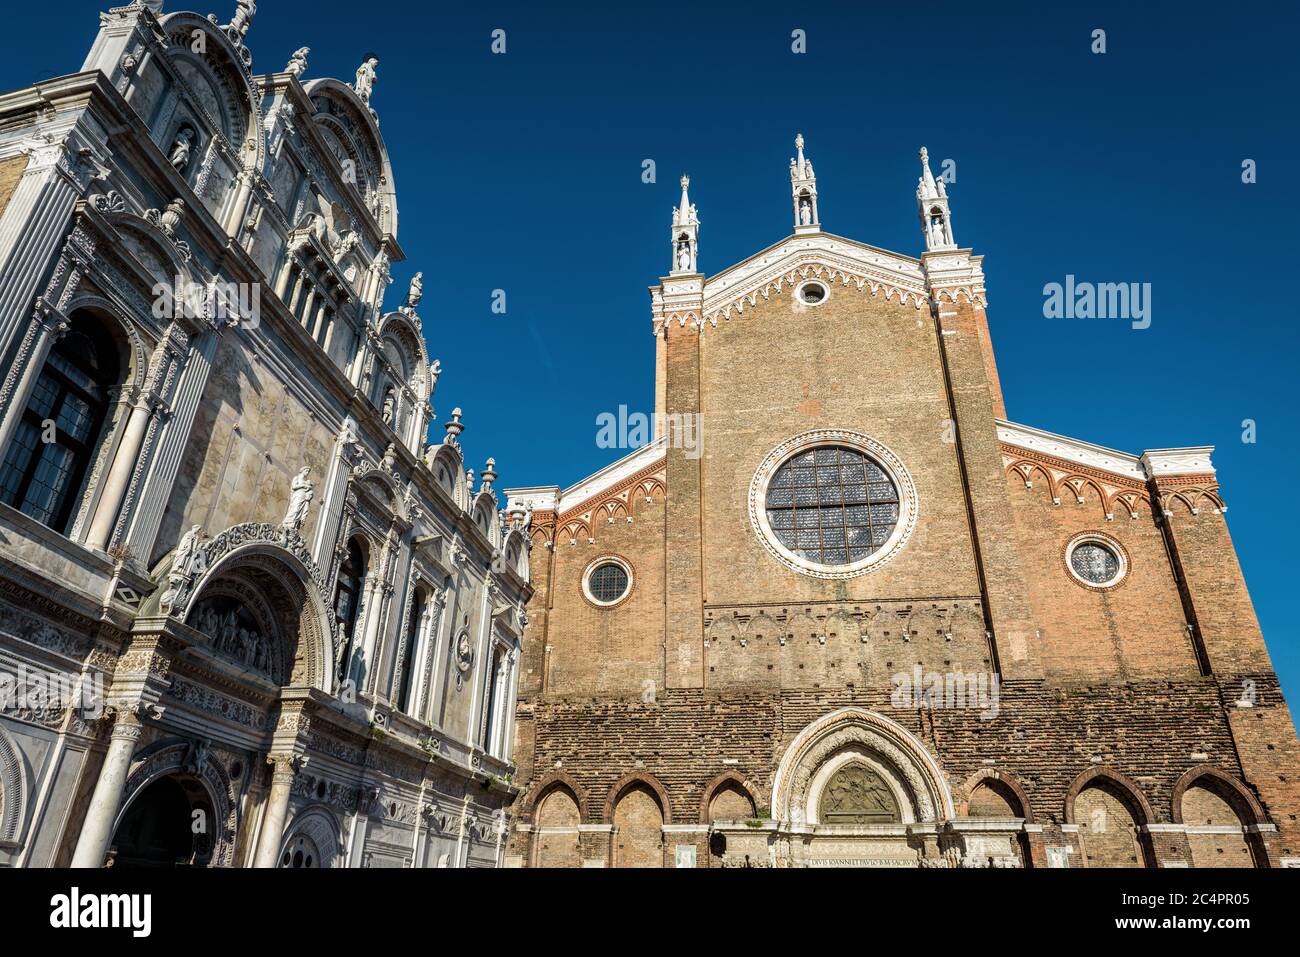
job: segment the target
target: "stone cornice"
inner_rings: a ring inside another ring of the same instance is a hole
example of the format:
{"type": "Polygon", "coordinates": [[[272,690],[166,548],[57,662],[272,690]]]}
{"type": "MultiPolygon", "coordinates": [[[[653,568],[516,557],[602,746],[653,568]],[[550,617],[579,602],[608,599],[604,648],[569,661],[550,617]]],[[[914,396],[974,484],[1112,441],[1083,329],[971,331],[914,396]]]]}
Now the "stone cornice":
{"type": "Polygon", "coordinates": [[[1147,450],[1138,456],[1004,420],[995,420],[999,440],[1008,451],[1019,450],[1038,458],[1051,458],[1063,468],[1080,467],[1084,470],[1095,470],[1128,482],[1144,484],[1150,480],[1166,479],[1178,476],[1214,477],[1215,471],[1211,461],[1212,446],[1147,450]]]}
{"type": "Polygon", "coordinates": [[[666,457],[666,440],[662,436],[562,491],[557,486],[507,489],[508,503],[507,512],[521,508],[539,512],[553,512],[560,519],[568,518],[594,500],[622,490],[623,486],[658,470],[666,457]]]}

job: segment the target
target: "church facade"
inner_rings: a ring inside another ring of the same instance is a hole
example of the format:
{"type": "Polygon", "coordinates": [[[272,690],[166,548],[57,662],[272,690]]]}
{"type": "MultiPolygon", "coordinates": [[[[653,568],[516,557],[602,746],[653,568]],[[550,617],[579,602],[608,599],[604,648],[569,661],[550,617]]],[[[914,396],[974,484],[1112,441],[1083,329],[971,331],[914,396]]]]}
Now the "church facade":
{"type": "Polygon", "coordinates": [[[430,360],[418,310],[423,282],[417,273],[400,308],[383,307],[392,264],[402,260],[394,179],[374,105],[378,60],[367,56],[353,82],[309,77],[306,47],[277,72],[254,73],[248,42],[255,4],[240,0],[230,23],[141,1],[107,11],[81,71],[0,95],[0,642],[0,866],[494,867],[502,863],[513,783],[511,716],[529,582],[526,516],[500,510],[491,458],[476,476],[459,441],[466,424],[458,407],[427,444],[440,363],[430,360]]]}
{"type": "Polygon", "coordinates": [[[655,347],[657,438],[574,485],[509,490],[510,506],[531,515],[534,589],[524,636],[516,728],[521,787],[507,861],[514,866],[1276,867],[1300,864],[1300,749],[1230,539],[1210,448],[1155,449],[1132,455],[1008,420],[992,351],[982,257],[956,243],[946,183],[932,174],[924,149],[916,195],[923,247],[914,258],[823,231],[815,174],[800,136],[790,166],[793,233],[714,276],[699,270],[699,218],[685,179],[671,226],[671,272],[649,290],[655,347]]]}

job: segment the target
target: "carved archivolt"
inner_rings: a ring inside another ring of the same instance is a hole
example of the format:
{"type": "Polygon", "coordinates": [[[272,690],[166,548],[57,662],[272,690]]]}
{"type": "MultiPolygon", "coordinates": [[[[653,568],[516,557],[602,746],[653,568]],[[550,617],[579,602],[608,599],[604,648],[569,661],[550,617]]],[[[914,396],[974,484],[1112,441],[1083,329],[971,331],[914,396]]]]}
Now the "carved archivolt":
{"type": "Polygon", "coordinates": [[[342,865],[342,844],[339,825],[333,813],[321,805],[313,805],[296,814],[286,829],[286,837],[282,844],[278,860],[282,859],[286,850],[291,850],[302,839],[315,850],[315,867],[328,868],[342,865]]]}
{"type": "Polygon", "coordinates": [[[922,743],[901,725],[881,715],[859,708],[847,708],[832,712],[805,728],[788,747],[779,765],[772,792],[772,819],[787,824],[801,825],[811,823],[808,809],[832,774],[847,763],[857,761],[868,765],[890,785],[906,822],[943,822],[954,817],[954,802],[940,767],[922,743]]]}
{"type": "Polygon", "coordinates": [[[0,727],[0,847],[18,845],[20,841],[27,794],[27,777],[22,755],[6,732],[0,727]]]}
{"type": "Polygon", "coordinates": [[[214,813],[211,828],[212,847],[209,862],[212,867],[228,867],[233,865],[238,821],[238,804],[237,785],[225,770],[232,757],[216,749],[201,749],[202,759],[195,760],[195,747],[193,742],[173,738],[156,745],[137,756],[131,767],[113,828],[116,834],[131,803],[153,782],[164,776],[180,772],[200,782],[212,803],[214,813]]]}

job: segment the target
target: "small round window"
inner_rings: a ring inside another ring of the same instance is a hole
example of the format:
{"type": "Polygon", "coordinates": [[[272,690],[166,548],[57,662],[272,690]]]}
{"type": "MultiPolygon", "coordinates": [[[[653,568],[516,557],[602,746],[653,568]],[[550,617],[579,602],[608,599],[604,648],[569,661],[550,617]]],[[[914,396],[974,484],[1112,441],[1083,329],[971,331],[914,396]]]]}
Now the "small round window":
{"type": "Polygon", "coordinates": [[[1116,544],[1098,535],[1077,536],[1067,547],[1066,563],[1069,571],[1077,580],[1086,585],[1100,588],[1114,585],[1122,579],[1127,569],[1127,561],[1121,548],[1116,544]]]}
{"type": "Polygon", "coordinates": [[[818,305],[828,297],[829,292],[826,286],[819,282],[811,281],[800,286],[797,291],[798,300],[806,305],[818,305]]]}
{"type": "Polygon", "coordinates": [[[612,606],[623,600],[629,593],[632,581],[631,570],[627,563],[618,558],[610,557],[597,560],[588,568],[583,584],[585,594],[593,603],[603,606],[612,606]]]}

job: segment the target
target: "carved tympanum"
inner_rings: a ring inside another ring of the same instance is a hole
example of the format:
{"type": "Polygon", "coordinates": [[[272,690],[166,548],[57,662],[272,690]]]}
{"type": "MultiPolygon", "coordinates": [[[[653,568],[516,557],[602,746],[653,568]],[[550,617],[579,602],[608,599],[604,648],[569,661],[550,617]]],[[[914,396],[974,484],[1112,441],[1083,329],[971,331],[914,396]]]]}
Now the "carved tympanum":
{"type": "Polygon", "coordinates": [[[867,824],[898,823],[901,819],[897,803],[889,787],[875,771],[863,764],[854,762],[847,765],[836,772],[823,790],[819,812],[820,822],[827,824],[867,824]]]}

